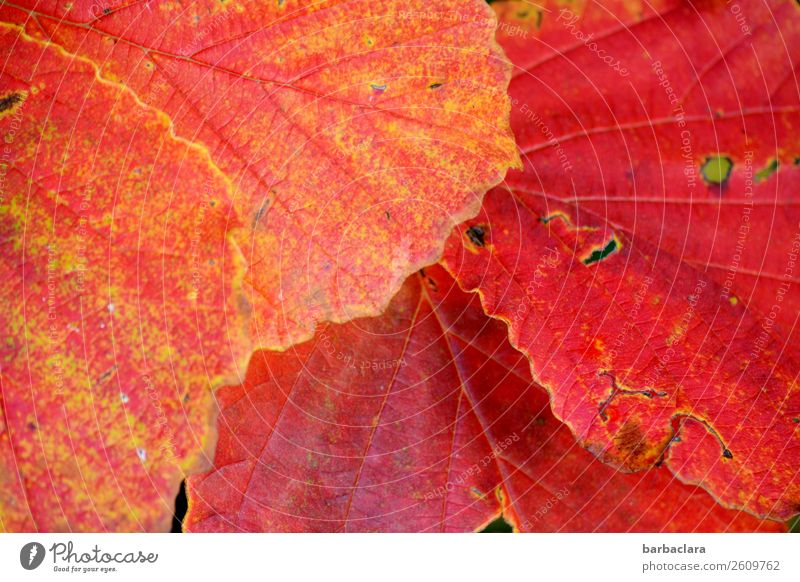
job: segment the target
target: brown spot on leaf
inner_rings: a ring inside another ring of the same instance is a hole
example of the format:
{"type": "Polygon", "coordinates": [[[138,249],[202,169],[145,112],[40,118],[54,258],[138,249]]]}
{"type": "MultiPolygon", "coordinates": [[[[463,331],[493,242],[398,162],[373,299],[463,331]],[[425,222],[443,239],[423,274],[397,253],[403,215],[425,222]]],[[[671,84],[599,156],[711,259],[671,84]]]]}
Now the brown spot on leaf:
{"type": "Polygon", "coordinates": [[[27,96],[27,93],[23,91],[10,91],[0,97],[0,117],[13,114],[25,100],[27,96]]]}
{"type": "Polygon", "coordinates": [[[625,461],[626,466],[638,468],[647,455],[648,449],[645,436],[640,426],[633,419],[628,419],[619,430],[614,437],[614,442],[616,446],[622,454],[625,461]]]}

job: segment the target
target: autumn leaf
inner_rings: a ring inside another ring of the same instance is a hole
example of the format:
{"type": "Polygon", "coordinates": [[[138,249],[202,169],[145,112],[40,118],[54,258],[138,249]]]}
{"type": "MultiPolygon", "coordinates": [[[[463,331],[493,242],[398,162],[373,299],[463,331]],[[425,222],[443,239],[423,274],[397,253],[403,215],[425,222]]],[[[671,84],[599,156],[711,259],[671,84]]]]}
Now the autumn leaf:
{"type": "Polygon", "coordinates": [[[784,520],[800,511],[800,404],[796,343],[792,343],[798,304],[796,269],[800,218],[797,194],[798,89],[793,77],[800,43],[800,17],[796,3],[739,2],[745,21],[724,3],[575,3],[563,8],[552,2],[538,8],[515,3],[500,3],[502,43],[517,67],[510,89],[513,125],[526,169],[508,176],[509,187],[488,194],[481,216],[462,225],[448,242],[444,262],[463,288],[479,292],[486,312],[508,323],[511,343],[530,357],[534,378],[550,392],[554,414],[566,423],[585,447],[613,466],[632,472],[663,463],[683,482],[702,486],[726,506],[784,520]]]}
{"type": "Polygon", "coordinates": [[[781,531],[786,526],[722,508],[702,489],[682,484],[663,467],[638,474],[617,473],[577,445],[569,430],[551,415],[547,394],[531,381],[526,358],[509,346],[505,325],[484,315],[476,296],[461,292],[443,268],[436,265],[410,277],[383,316],[321,327],[314,339],[285,352],[255,352],[243,384],[218,390],[220,436],[212,471],[188,479],[189,510],[184,523],[188,531],[470,531],[502,514],[521,531],[781,531]]]}
{"type": "Polygon", "coordinates": [[[170,526],[179,484],[186,473],[203,469],[212,443],[210,389],[221,384],[249,354],[241,253],[225,233],[232,187],[202,150],[172,135],[167,118],[141,105],[126,87],[99,78],[94,64],[23,34],[20,28],[1,24],[0,53],[5,64],[0,75],[0,133],[3,137],[0,189],[0,330],[0,531],[166,531],[170,526]]]}
{"type": "Polygon", "coordinates": [[[800,156],[798,94],[794,73],[800,53],[800,18],[797,3],[747,0],[727,3],[660,0],[656,3],[606,0],[599,2],[574,2],[567,7],[548,1],[538,8],[523,2],[495,3],[502,22],[497,32],[500,42],[516,66],[511,87],[513,128],[526,165],[525,173],[512,173],[508,180],[515,190],[535,190],[580,207],[581,215],[595,217],[680,258],[719,284],[730,302],[740,302],[774,324],[790,351],[799,343],[788,341],[800,326],[795,324],[800,306],[797,269],[791,263],[800,246],[797,161],[800,156]]]}
{"type": "Polygon", "coordinates": [[[178,135],[203,146],[235,185],[234,208],[240,227],[235,236],[247,259],[246,294],[254,309],[250,332],[258,346],[282,349],[313,334],[316,323],[378,314],[411,272],[438,259],[444,240],[455,224],[477,213],[482,196],[518,159],[508,124],[509,103],[505,91],[511,70],[494,40],[495,16],[482,0],[447,0],[433,4],[420,0],[241,1],[141,2],[102,6],[93,0],[43,4],[34,0],[22,0],[2,6],[2,17],[99,64],[104,77],[129,87],[144,103],[168,114],[178,135]]]}

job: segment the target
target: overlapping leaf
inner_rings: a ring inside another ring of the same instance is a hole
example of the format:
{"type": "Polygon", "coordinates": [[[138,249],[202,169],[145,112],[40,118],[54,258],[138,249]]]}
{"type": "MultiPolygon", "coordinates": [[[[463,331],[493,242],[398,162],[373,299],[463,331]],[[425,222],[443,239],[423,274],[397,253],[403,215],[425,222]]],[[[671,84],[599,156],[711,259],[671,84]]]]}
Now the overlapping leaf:
{"type": "Polygon", "coordinates": [[[509,346],[505,326],[483,314],[476,296],[462,292],[442,268],[435,265],[408,279],[383,316],[323,327],[313,340],[286,352],[255,352],[243,385],[220,390],[219,440],[213,471],[188,481],[189,510],[184,526],[190,531],[456,531],[475,529],[501,513],[521,531],[768,531],[784,529],[781,524],[758,520],[746,514],[724,509],[701,489],[680,483],[664,467],[633,475],[615,472],[577,445],[569,430],[550,414],[547,394],[531,381],[526,358],[509,346]]]}
{"type": "Polygon", "coordinates": [[[703,272],[720,285],[727,300],[745,303],[787,340],[796,332],[800,298],[796,254],[800,248],[800,204],[797,197],[798,179],[800,103],[796,69],[800,53],[800,10],[790,2],[689,3],[673,0],[642,2],[607,0],[600,2],[547,3],[503,2],[495,5],[502,21],[497,35],[515,66],[511,88],[513,127],[527,167],[524,173],[512,172],[508,179],[515,189],[543,192],[550,198],[580,206],[577,220],[596,218],[638,240],[645,240],[703,272]]]}
{"type": "Polygon", "coordinates": [[[800,510],[800,395],[796,350],[791,338],[797,315],[797,262],[800,216],[797,193],[798,88],[795,73],[800,37],[800,15],[794,3],[739,2],[737,11],[722,3],[630,3],[602,2],[538,7],[502,3],[504,46],[519,68],[510,89],[514,111],[511,122],[525,157],[525,171],[508,176],[511,191],[498,189],[488,196],[481,218],[465,223],[449,242],[444,261],[465,289],[480,291],[486,312],[508,322],[511,341],[530,357],[535,378],[550,391],[554,411],[589,449],[613,465],[628,470],[644,469],[662,461],[684,482],[702,485],[724,504],[784,520],[800,510]]]}
{"type": "Polygon", "coordinates": [[[235,364],[249,355],[242,283],[245,262],[226,234],[230,186],[202,150],[172,137],[168,120],[141,105],[127,89],[98,78],[93,64],[23,35],[19,28],[0,25],[0,127],[3,143],[0,178],[0,330],[0,530],[91,531],[169,530],[178,486],[186,472],[202,469],[210,439],[210,390],[235,372],[235,364]]]}
{"type": "Polygon", "coordinates": [[[508,166],[517,159],[508,123],[507,83],[510,69],[494,41],[494,13],[480,0],[413,1],[270,0],[99,3],[94,0],[77,0],[69,3],[24,0],[3,5],[4,18],[25,24],[29,33],[43,36],[100,64],[104,77],[126,84],[146,103],[169,114],[179,135],[205,146],[216,163],[236,184],[235,210],[242,227],[236,236],[250,266],[246,281],[254,313],[250,329],[259,346],[284,347],[311,335],[318,321],[339,321],[380,312],[408,274],[438,258],[444,238],[456,223],[476,213],[484,192],[499,181],[508,166]]]}

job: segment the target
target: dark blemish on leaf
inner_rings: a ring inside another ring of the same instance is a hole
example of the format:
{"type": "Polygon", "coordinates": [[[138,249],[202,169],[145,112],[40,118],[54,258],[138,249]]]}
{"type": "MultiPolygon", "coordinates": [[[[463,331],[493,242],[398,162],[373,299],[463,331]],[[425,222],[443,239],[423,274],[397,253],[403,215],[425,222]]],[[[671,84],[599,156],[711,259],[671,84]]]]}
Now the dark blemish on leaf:
{"type": "Polygon", "coordinates": [[[32,432],[37,430],[38,428],[37,424],[33,422],[29,422],[27,425],[27,428],[32,432]]]}
{"type": "Polygon", "coordinates": [[[778,159],[773,159],[770,163],[755,174],[755,181],[760,182],[765,180],[774,173],[778,170],[779,164],[778,159]]]}
{"type": "Polygon", "coordinates": [[[794,419],[793,417],[793,422],[797,424],[800,424],[800,418],[795,417],[794,419]]]}
{"type": "Polygon", "coordinates": [[[656,393],[650,390],[643,390],[645,391],[641,391],[641,394],[646,397],[650,399],[654,398],[655,397],[663,397],[667,396],[667,392],[663,391],[656,393]]]}
{"type": "Polygon", "coordinates": [[[724,187],[727,183],[732,171],[733,163],[730,157],[718,155],[712,156],[706,158],[701,167],[701,174],[708,185],[724,187]]]}
{"type": "Polygon", "coordinates": [[[385,216],[387,220],[391,220],[391,215],[389,211],[385,211],[385,216]]]}
{"type": "Polygon", "coordinates": [[[97,383],[99,384],[103,383],[109,379],[117,369],[118,367],[117,365],[113,365],[110,369],[106,370],[99,378],[97,383]]]}
{"type": "Polygon", "coordinates": [[[429,89],[434,90],[440,88],[444,84],[440,83],[434,83],[430,85],[429,84],[429,89]]]}
{"type": "Polygon", "coordinates": [[[420,276],[425,280],[428,285],[434,292],[438,292],[438,286],[435,280],[427,274],[424,268],[419,271],[420,276]]]}
{"type": "Polygon", "coordinates": [[[691,414],[679,413],[672,417],[671,421],[673,429],[673,433],[677,436],[686,421],[690,419],[703,425],[710,435],[712,435],[717,441],[722,451],[722,456],[727,459],[733,459],[733,454],[728,448],[719,432],[716,429],[709,421],[691,414]],[[687,420],[681,420],[682,418],[687,420]]]}
{"type": "Polygon", "coordinates": [[[265,198],[261,205],[256,212],[253,221],[253,227],[257,226],[267,213],[270,202],[268,198],[265,198]]]}
{"type": "Polygon", "coordinates": [[[103,14],[106,15],[110,14],[111,13],[111,9],[107,7],[103,9],[103,14]]]}
{"type": "Polygon", "coordinates": [[[190,395],[188,392],[183,396],[182,401],[184,403],[188,403],[190,400],[190,395]]]}
{"type": "Polygon", "coordinates": [[[596,249],[582,262],[586,265],[590,265],[599,262],[607,257],[618,249],[617,239],[613,238],[601,249],[596,249]]]}
{"type": "Polygon", "coordinates": [[[668,395],[666,391],[654,392],[648,389],[640,390],[633,390],[618,386],[615,376],[611,373],[607,371],[599,371],[597,377],[606,377],[610,379],[611,389],[608,398],[598,404],[598,414],[603,421],[607,421],[608,417],[606,413],[606,410],[616,396],[621,395],[638,395],[643,396],[649,399],[656,397],[662,398],[668,395]]]}
{"type": "Polygon", "coordinates": [[[475,225],[466,230],[466,234],[470,241],[475,245],[482,248],[485,247],[485,229],[481,226],[475,225]]]}
{"type": "Polygon", "coordinates": [[[13,112],[19,104],[25,100],[26,94],[22,92],[13,91],[1,97],[0,98],[0,113],[4,113],[9,111],[13,112]]]}

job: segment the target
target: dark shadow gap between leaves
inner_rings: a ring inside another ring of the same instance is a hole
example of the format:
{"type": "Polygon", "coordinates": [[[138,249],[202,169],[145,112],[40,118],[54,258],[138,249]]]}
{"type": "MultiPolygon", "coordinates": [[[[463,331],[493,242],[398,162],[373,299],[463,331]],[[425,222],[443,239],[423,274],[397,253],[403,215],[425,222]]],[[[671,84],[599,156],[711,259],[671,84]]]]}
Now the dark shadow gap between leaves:
{"type": "Polygon", "coordinates": [[[513,531],[512,526],[501,516],[489,523],[485,528],[480,531],[480,533],[512,533],[513,531]]]}
{"type": "Polygon", "coordinates": [[[188,507],[185,485],[185,480],[181,482],[178,494],[175,501],[175,506],[170,533],[182,533],[182,523],[187,511],[188,507]]]}

